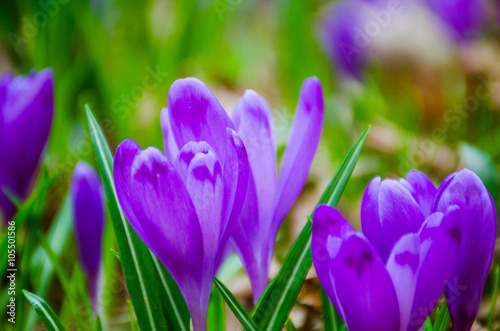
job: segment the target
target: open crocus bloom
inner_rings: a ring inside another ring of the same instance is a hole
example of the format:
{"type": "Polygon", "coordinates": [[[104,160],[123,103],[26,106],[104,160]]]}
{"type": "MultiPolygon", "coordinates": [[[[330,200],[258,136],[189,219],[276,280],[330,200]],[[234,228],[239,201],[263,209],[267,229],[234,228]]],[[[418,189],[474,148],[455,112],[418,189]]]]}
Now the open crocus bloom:
{"type": "Polygon", "coordinates": [[[247,90],[234,109],[233,120],[237,130],[247,149],[251,172],[244,204],[238,223],[232,235],[231,245],[239,256],[250,279],[255,303],[267,286],[270,266],[275,242],[278,230],[283,220],[299,195],[305,183],[321,137],[324,113],[324,105],[322,88],[318,78],[307,78],[302,87],[289,140],[282,159],[279,180],[277,174],[276,146],[271,111],[266,101],[254,91],[247,90]]]}
{"type": "Polygon", "coordinates": [[[25,199],[31,190],[33,182],[38,172],[41,157],[50,133],[54,110],[54,76],[51,69],[46,69],[37,73],[33,71],[27,76],[13,77],[7,74],[0,77],[0,149],[2,162],[0,162],[0,211],[5,222],[9,221],[16,211],[15,206],[4,193],[3,190],[7,190],[18,198],[25,199]]]}
{"type": "Polygon", "coordinates": [[[455,266],[445,292],[448,305],[455,330],[461,331],[470,330],[478,311],[486,279],[493,260],[497,223],[496,209],[491,196],[477,175],[468,169],[464,169],[451,175],[442,182],[434,202],[433,210],[438,211],[446,210],[451,205],[458,205],[464,218],[462,242],[455,266]]]}
{"type": "Polygon", "coordinates": [[[319,279],[330,299],[345,322],[349,331],[378,330],[382,331],[395,330],[418,330],[432,310],[439,298],[451,273],[459,249],[462,232],[462,222],[460,210],[457,206],[451,206],[443,213],[432,213],[423,223],[418,231],[402,235],[392,247],[386,262],[378,250],[363,233],[354,230],[338,211],[326,205],[319,205],[313,216],[312,241],[312,253],[314,265],[319,279]]]}
{"type": "Polygon", "coordinates": [[[84,162],[79,162],[75,168],[71,179],[70,194],[76,241],[81,264],[87,278],[88,290],[91,301],[94,314],[97,314],[98,304],[98,292],[99,274],[101,266],[101,246],[103,234],[105,217],[104,208],[104,201],[102,187],[100,179],[94,169],[84,162]]]}
{"type": "Polygon", "coordinates": [[[169,108],[162,113],[162,126],[168,130],[165,135],[167,155],[153,147],[143,150],[132,140],[126,140],[117,147],[114,163],[114,176],[118,198],[128,220],[134,230],[165,266],[176,282],[190,311],[194,330],[206,330],[206,314],[215,267],[240,213],[248,181],[248,158],[243,144],[224,110],[210,90],[200,80],[189,78],[174,82],[169,91],[169,108]]]}

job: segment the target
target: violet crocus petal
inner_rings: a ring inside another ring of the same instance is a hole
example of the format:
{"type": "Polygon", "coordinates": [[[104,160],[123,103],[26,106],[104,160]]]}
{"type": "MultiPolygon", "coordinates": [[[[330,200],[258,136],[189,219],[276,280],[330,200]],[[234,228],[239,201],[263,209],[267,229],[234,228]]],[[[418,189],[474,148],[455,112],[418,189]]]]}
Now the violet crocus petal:
{"type": "MultiPolygon", "coordinates": [[[[0,122],[2,122],[0,133],[0,153],[4,161],[0,165],[0,188],[4,188],[23,200],[28,196],[35,178],[38,172],[41,157],[49,135],[54,113],[54,75],[52,69],[45,69],[37,73],[33,73],[28,76],[20,76],[13,78],[9,76],[2,79],[0,90],[0,122]]],[[[0,206],[5,221],[9,221],[17,209],[0,189],[0,206]]]]}
{"type": "Polygon", "coordinates": [[[399,330],[400,321],[398,301],[393,283],[384,263],[370,242],[360,233],[353,233],[343,241],[331,269],[338,300],[342,306],[347,327],[351,331],[357,331],[372,330],[376,331],[399,330]]]}
{"type": "Polygon", "coordinates": [[[417,232],[425,219],[421,209],[419,205],[409,190],[397,180],[389,179],[380,182],[380,178],[372,181],[367,189],[363,198],[361,210],[361,220],[363,232],[372,243],[377,250],[384,261],[387,261],[390,253],[396,242],[405,234],[417,232]]]}
{"type": "MultiPolygon", "coordinates": [[[[257,200],[250,205],[251,208],[258,208],[258,215],[257,222],[261,232],[268,233],[275,208],[275,198],[277,187],[277,174],[276,145],[271,111],[265,99],[252,90],[247,90],[234,109],[233,119],[238,132],[245,145],[257,193],[257,200]]],[[[248,224],[247,227],[256,226],[253,224],[248,224]]]]}
{"type": "Polygon", "coordinates": [[[318,278],[328,296],[339,313],[343,318],[343,309],[337,298],[335,287],[331,276],[332,272],[331,268],[345,238],[355,230],[336,209],[326,205],[319,205],[316,209],[313,216],[311,249],[313,261],[318,278]]]}
{"type": "Polygon", "coordinates": [[[163,108],[160,116],[161,126],[163,134],[164,146],[165,153],[170,161],[173,162],[175,161],[179,149],[175,141],[170,123],[169,113],[167,108],[163,108]]]}
{"type": "Polygon", "coordinates": [[[244,144],[248,154],[249,166],[251,170],[250,182],[247,194],[243,197],[244,203],[241,212],[241,217],[232,235],[238,239],[233,241],[236,251],[239,255],[249,276],[252,287],[254,302],[256,302],[267,285],[269,271],[274,245],[274,241],[270,234],[275,207],[275,198],[277,186],[277,175],[276,146],[271,111],[266,101],[262,97],[252,90],[247,90],[236,106],[233,112],[233,121],[244,144]]]}
{"type": "Polygon", "coordinates": [[[424,224],[419,232],[420,243],[421,247],[420,254],[420,264],[411,315],[407,330],[410,331],[416,331],[424,324],[427,317],[432,311],[435,305],[438,301],[449,279],[453,269],[459,249],[462,236],[462,216],[458,206],[450,206],[444,215],[441,213],[436,213],[430,216],[424,224]]]}
{"type": "Polygon", "coordinates": [[[463,221],[463,233],[461,245],[454,269],[446,290],[446,298],[454,326],[458,330],[469,330],[477,314],[486,278],[492,262],[494,251],[497,222],[496,209],[490,195],[477,175],[466,168],[449,176],[440,186],[434,206],[435,211],[446,211],[450,205],[457,205],[460,209],[463,221]]]}
{"type": "MultiPolygon", "coordinates": [[[[206,274],[213,275],[214,271],[214,264],[219,246],[219,238],[222,227],[221,223],[223,210],[222,206],[223,202],[223,194],[222,169],[213,149],[205,142],[201,142],[190,142],[183,146],[178,155],[175,166],[186,187],[194,207],[200,223],[203,240],[204,261],[202,273],[206,274]]],[[[211,276],[208,280],[211,282],[211,276]]]]}
{"type": "Polygon", "coordinates": [[[364,33],[360,30],[364,27],[367,21],[366,18],[367,4],[362,1],[354,0],[350,1],[339,2],[330,7],[325,14],[320,22],[319,33],[323,46],[340,72],[347,75],[361,80],[362,70],[366,63],[370,50],[370,41],[363,37],[364,33]]]}
{"type": "Polygon", "coordinates": [[[240,136],[232,129],[226,127],[226,160],[223,172],[224,191],[222,223],[219,243],[220,247],[218,260],[222,256],[224,248],[238,223],[238,219],[241,213],[246,194],[249,181],[250,167],[247,152],[244,144],[240,136]]]}
{"type": "Polygon", "coordinates": [[[400,316],[400,323],[399,330],[406,330],[409,323],[417,281],[420,258],[420,242],[418,234],[411,233],[403,236],[395,245],[387,262],[387,269],[394,284],[399,304],[400,316]]]}
{"type": "Polygon", "coordinates": [[[414,193],[414,197],[419,204],[423,213],[426,218],[432,213],[432,205],[437,192],[436,188],[432,182],[425,174],[417,170],[413,170],[408,173],[406,177],[406,181],[410,184],[412,188],[414,193]]]}
{"type": "Polygon", "coordinates": [[[127,139],[117,147],[114,163],[114,177],[118,199],[130,225],[142,240],[163,263],[179,287],[189,309],[195,326],[203,330],[205,326],[207,305],[210,293],[210,287],[206,288],[201,280],[207,277],[203,268],[203,240],[199,220],[188,192],[182,180],[164,154],[156,148],[149,148],[143,151],[133,140],[127,139]]]}
{"type": "Polygon", "coordinates": [[[170,125],[176,142],[178,146],[182,146],[191,141],[206,141],[214,150],[223,167],[225,158],[226,140],[226,127],[234,129],[234,126],[229,117],[210,89],[202,82],[195,78],[178,79],[171,85],[168,96],[168,110],[170,117],[170,125]]]}
{"type": "Polygon", "coordinates": [[[268,238],[261,234],[257,221],[259,216],[258,210],[253,203],[258,200],[252,173],[250,171],[246,194],[240,216],[230,238],[230,243],[239,257],[249,278],[252,289],[254,303],[256,303],[266,287],[268,282],[269,270],[274,244],[274,240],[267,240],[268,238]]]}
{"type": "Polygon", "coordinates": [[[283,220],[299,195],[307,179],[310,168],[320,141],[321,134],[323,126],[324,112],[324,98],[321,84],[317,77],[306,79],[302,86],[298,103],[288,143],[281,162],[281,168],[278,183],[276,205],[273,222],[273,228],[272,232],[275,235],[283,220]]]}
{"type": "Polygon", "coordinates": [[[70,188],[70,195],[73,217],[75,232],[75,237],[79,254],[81,265],[87,276],[88,288],[94,313],[96,312],[97,302],[98,281],[101,264],[101,250],[105,216],[104,209],[104,200],[101,182],[99,177],[95,170],[87,164],[83,162],[79,162],[75,168],[72,176],[70,188]]]}

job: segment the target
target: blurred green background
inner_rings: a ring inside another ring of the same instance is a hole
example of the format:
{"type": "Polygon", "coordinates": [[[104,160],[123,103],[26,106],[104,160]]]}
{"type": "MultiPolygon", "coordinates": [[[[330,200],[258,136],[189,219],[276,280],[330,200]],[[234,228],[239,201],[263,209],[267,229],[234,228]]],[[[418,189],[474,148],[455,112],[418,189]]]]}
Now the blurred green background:
{"type": "MultiPolygon", "coordinates": [[[[56,79],[56,103],[55,118],[44,163],[49,175],[56,176],[57,185],[51,185],[41,224],[44,231],[50,227],[56,213],[62,207],[74,166],[81,159],[96,166],[88,131],[84,105],[88,103],[96,115],[112,149],[126,138],[134,138],[142,147],[163,145],[159,118],[162,107],[166,107],[169,86],[176,79],[193,76],[205,81],[229,113],[246,89],[252,89],[265,97],[272,108],[280,154],[286,142],[301,85],[306,77],[318,76],[325,92],[326,110],[323,137],[307,185],[280,232],[276,255],[279,263],[302,227],[310,211],[355,138],[367,124],[373,125],[368,141],[339,207],[353,224],[359,228],[359,207],[364,188],[373,176],[402,177],[411,169],[424,170],[437,185],[450,173],[465,166],[475,171],[482,179],[497,203],[499,195],[500,127],[500,33],[492,1],[490,22],[481,36],[467,43],[438,45],[431,30],[421,29],[418,23],[407,37],[381,42],[359,81],[341,76],[321,45],[317,33],[320,17],[331,2],[315,0],[258,1],[254,0],[152,0],[138,1],[116,0],[18,0],[0,2],[0,74],[11,72],[24,75],[34,68],[53,67],[56,79]],[[403,40],[413,38],[420,47],[415,50],[403,40]],[[476,96],[479,85],[487,91],[485,98],[476,96]],[[393,46],[402,44],[403,53],[393,46]],[[417,40],[416,33],[424,36],[417,40]]],[[[124,291],[120,291],[107,305],[108,314],[118,325],[127,319],[124,291]]],[[[314,288],[308,293],[307,282],[300,303],[307,312],[301,327],[309,329],[318,305],[314,288]]],[[[64,300],[57,282],[51,282],[48,298],[55,308],[64,310],[64,300]]],[[[76,249],[71,238],[62,262],[69,268],[75,264],[76,249]]],[[[479,320],[483,319],[489,306],[490,280],[485,291],[485,308],[480,311],[479,320]]],[[[109,275],[107,286],[120,286],[121,282],[118,271],[109,275]]],[[[109,249],[105,249],[108,269],[119,270],[109,249]]],[[[108,248],[113,246],[113,239],[107,230],[108,248]]],[[[494,264],[500,262],[498,243],[494,264]]],[[[240,296],[244,298],[250,291],[246,287],[240,296]]]]}

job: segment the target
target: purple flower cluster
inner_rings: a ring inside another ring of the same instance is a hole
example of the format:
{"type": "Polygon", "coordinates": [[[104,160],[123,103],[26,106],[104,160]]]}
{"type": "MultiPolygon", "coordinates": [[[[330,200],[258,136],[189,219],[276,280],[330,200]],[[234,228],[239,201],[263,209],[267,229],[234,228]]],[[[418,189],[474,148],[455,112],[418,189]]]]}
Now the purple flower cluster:
{"type": "Polygon", "coordinates": [[[190,311],[195,330],[203,330],[206,326],[206,314],[212,281],[217,266],[230,241],[242,260],[251,280],[256,299],[266,286],[275,238],[279,226],[299,194],[305,181],[320,138],[323,119],[323,97],[320,82],[315,78],[307,79],[303,86],[289,145],[284,155],[279,181],[276,172],[276,147],[270,109],[265,100],[253,91],[247,91],[235,108],[232,121],[209,88],[197,79],[187,78],[173,83],[168,94],[168,107],[163,110],[161,117],[166,154],[153,147],[142,150],[133,140],[126,140],[118,146],[114,162],[114,175],[119,201],[133,229],[162,262],[177,283],[190,311]]]}
{"type": "Polygon", "coordinates": [[[336,3],[327,9],[319,25],[319,32],[321,41],[325,49],[339,70],[344,74],[357,78],[361,78],[363,68],[368,58],[372,52],[371,41],[379,36],[384,30],[391,30],[390,25],[396,16],[401,15],[413,5],[423,6],[441,20],[447,31],[458,43],[468,40],[477,35],[483,30],[487,22],[490,9],[488,0],[419,0],[415,1],[403,0],[345,0],[336,3]]]}
{"type": "Polygon", "coordinates": [[[492,263],[497,224],[495,207],[492,199],[480,179],[471,171],[465,169],[449,176],[437,190],[427,176],[417,171],[410,172],[404,180],[389,179],[382,181],[378,177],[372,180],[366,189],[361,208],[361,222],[363,233],[354,230],[338,211],[323,204],[316,209],[313,219],[312,250],[314,265],[321,283],[332,302],[346,323],[349,330],[418,330],[432,310],[444,290],[455,330],[470,330],[478,310],[487,274],[492,263]]]}

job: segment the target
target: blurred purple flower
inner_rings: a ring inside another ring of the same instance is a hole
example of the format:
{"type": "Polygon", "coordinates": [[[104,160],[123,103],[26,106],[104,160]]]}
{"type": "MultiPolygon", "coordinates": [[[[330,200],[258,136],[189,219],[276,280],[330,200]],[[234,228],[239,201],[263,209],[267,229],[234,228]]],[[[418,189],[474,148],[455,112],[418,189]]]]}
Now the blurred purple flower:
{"type": "Polygon", "coordinates": [[[478,35],[487,24],[490,9],[488,0],[426,0],[427,5],[451,28],[457,39],[466,40],[478,35]]]}
{"type": "Polygon", "coordinates": [[[102,187],[99,176],[92,167],[81,161],[76,166],[72,176],[70,191],[70,195],[74,222],[75,234],[81,265],[87,277],[88,290],[94,313],[97,313],[98,303],[98,297],[99,275],[101,267],[101,249],[105,217],[102,187]]]}
{"type": "Polygon", "coordinates": [[[370,41],[366,36],[364,30],[366,19],[367,4],[360,0],[337,2],[328,9],[320,22],[319,31],[319,35],[323,46],[333,62],[342,73],[361,79],[362,71],[370,51],[370,41]]]}
{"type": "MultiPolygon", "coordinates": [[[[393,246],[391,240],[385,247],[392,246],[385,262],[377,246],[369,241],[370,230],[364,229],[366,236],[362,233],[354,230],[337,210],[325,205],[319,205],[313,216],[312,241],[312,255],[315,268],[320,281],[333,304],[345,322],[348,329],[354,331],[418,330],[432,311],[440,296],[451,273],[459,249],[462,230],[461,210],[456,206],[449,207],[445,213],[432,213],[416,231],[402,234],[393,246]]],[[[394,226],[408,222],[413,215],[401,213],[392,217],[402,217],[391,221],[394,226]]],[[[396,205],[401,201],[396,200],[392,202],[396,205]]]]}
{"type": "Polygon", "coordinates": [[[114,175],[118,198],[132,228],[163,263],[178,285],[190,311],[195,330],[205,330],[209,297],[216,265],[239,216],[246,191],[249,169],[247,155],[242,141],[234,130],[234,126],[222,107],[208,87],[197,79],[189,78],[175,81],[170,88],[168,98],[168,109],[164,109],[161,117],[166,143],[167,155],[152,147],[142,150],[133,140],[127,139],[118,146],[114,162],[114,175]],[[176,147],[169,151],[168,146],[176,147]]]}
{"type": "Polygon", "coordinates": [[[233,120],[239,134],[247,150],[251,172],[249,178],[248,189],[238,223],[232,235],[231,245],[239,256],[251,281],[254,301],[255,303],[267,286],[270,266],[277,234],[279,227],[300,193],[307,179],[310,167],[319,144],[323,125],[324,109],[323,93],[320,81],[315,77],[306,79],[302,87],[288,144],[283,156],[279,180],[277,174],[276,146],[271,111],[266,101],[254,91],[247,90],[234,109],[233,120]]]}
{"type": "Polygon", "coordinates": [[[25,199],[29,194],[38,173],[41,157],[49,135],[54,111],[54,76],[51,69],[46,69],[37,73],[33,71],[27,76],[13,77],[9,74],[0,77],[0,149],[2,162],[0,162],[0,209],[5,223],[17,212],[15,207],[4,193],[2,189],[6,190],[21,199],[25,199]]]}
{"type": "Polygon", "coordinates": [[[464,169],[458,172],[454,173],[444,180],[439,189],[433,208],[436,212],[446,210],[451,205],[459,206],[464,219],[462,241],[457,261],[445,294],[455,330],[470,330],[478,311],[486,279],[493,259],[497,226],[496,209],[493,200],[478,176],[469,170],[464,169]]]}

